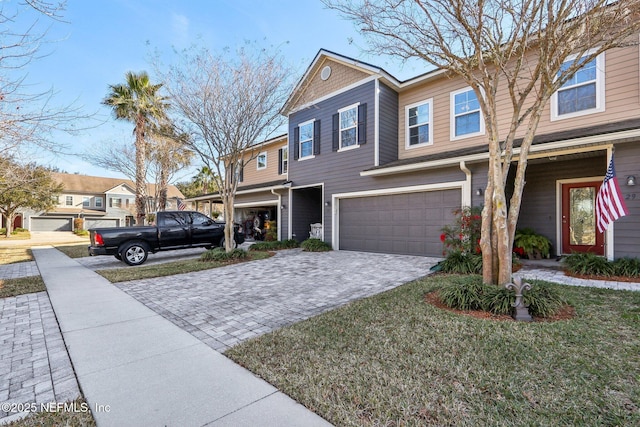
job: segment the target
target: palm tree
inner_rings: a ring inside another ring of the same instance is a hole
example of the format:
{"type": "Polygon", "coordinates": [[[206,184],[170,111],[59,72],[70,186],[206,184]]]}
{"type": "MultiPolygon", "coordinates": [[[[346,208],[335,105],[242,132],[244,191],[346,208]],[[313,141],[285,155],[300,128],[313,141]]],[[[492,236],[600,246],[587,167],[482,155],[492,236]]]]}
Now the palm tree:
{"type": "Polygon", "coordinates": [[[146,153],[146,133],[149,125],[164,117],[168,106],[166,99],[158,94],[162,84],[155,85],[150,83],[148,74],[144,71],[138,74],[130,71],[125,74],[126,84],[109,85],[110,91],[107,97],[103,100],[103,104],[112,107],[116,119],[131,121],[134,125],[136,156],[136,216],[138,225],[143,225],[145,216],[146,180],[146,169],[145,165],[146,153]]]}
{"type": "Polygon", "coordinates": [[[212,169],[207,166],[202,166],[198,171],[198,173],[193,177],[194,183],[198,186],[202,188],[202,194],[208,194],[214,190],[210,191],[210,187],[215,183],[215,174],[212,169]]]}

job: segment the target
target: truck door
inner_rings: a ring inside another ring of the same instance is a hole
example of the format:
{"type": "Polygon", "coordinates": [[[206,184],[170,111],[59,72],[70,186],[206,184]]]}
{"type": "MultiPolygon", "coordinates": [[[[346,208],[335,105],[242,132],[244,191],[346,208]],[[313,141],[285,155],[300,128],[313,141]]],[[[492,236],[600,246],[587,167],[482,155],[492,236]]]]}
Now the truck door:
{"type": "Polygon", "coordinates": [[[191,212],[192,226],[192,241],[193,245],[210,245],[217,246],[224,233],[224,225],[215,221],[208,217],[197,212],[191,212]]]}
{"type": "Polygon", "coordinates": [[[183,212],[158,212],[158,236],[160,248],[182,247],[189,246],[191,240],[188,220],[189,218],[187,214],[183,212]]]}

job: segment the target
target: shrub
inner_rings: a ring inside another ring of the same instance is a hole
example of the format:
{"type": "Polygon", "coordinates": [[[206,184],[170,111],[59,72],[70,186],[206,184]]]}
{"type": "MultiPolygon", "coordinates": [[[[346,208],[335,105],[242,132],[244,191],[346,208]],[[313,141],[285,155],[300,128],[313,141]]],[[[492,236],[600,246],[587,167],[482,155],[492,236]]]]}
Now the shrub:
{"type": "Polygon", "coordinates": [[[304,251],[311,252],[316,252],[331,251],[332,247],[328,244],[319,239],[314,238],[310,238],[302,242],[300,246],[302,247],[304,251]]]}
{"type": "Polygon", "coordinates": [[[84,228],[84,219],[82,218],[75,218],[73,221],[74,226],[74,230],[83,230],[84,228]]]}
{"type": "Polygon", "coordinates": [[[255,243],[249,247],[249,251],[267,251],[276,250],[289,249],[296,248],[300,246],[298,242],[294,239],[288,239],[290,240],[278,241],[269,241],[259,242],[255,243]]]}
{"type": "Polygon", "coordinates": [[[482,278],[478,276],[471,277],[464,277],[453,279],[454,285],[443,288],[439,291],[439,295],[442,302],[446,305],[451,308],[462,310],[484,310],[483,299],[483,295],[487,285],[482,283],[482,278]]]}
{"type": "MultiPolygon", "coordinates": [[[[513,304],[515,300],[515,292],[506,288],[482,283],[482,277],[474,276],[456,278],[452,280],[454,285],[440,289],[439,293],[441,301],[450,308],[462,310],[482,310],[497,314],[504,314],[509,315],[513,313],[513,304]]],[[[524,303],[528,305],[530,314],[539,317],[548,317],[553,315],[567,303],[558,291],[548,283],[539,281],[531,281],[532,289],[523,292],[524,303]]]]}
{"type": "Polygon", "coordinates": [[[79,236],[87,236],[89,235],[89,231],[82,229],[76,229],[75,231],[74,229],[74,234],[78,235],[79,236]]]}
{"type": "Polygon", "coordinates": [[[440,271],[447,273],[468,274],[478,274],[482,273],[482,256],[477,254],[464,253],[459,251],[455,251],[449,253],[444,260],[439,263],[440,271]]]}
{"type": "Polygon", "coordinates": [[[630,258],[626,257],[624,258],[620,258],[614,261],[613,264],[614,275],[618,276],[631,277],[640,277],[640,259],[636,258],[630,258]]]}
{"type": "Polygon", "coordinates": [[[551,245],[550,240],[544,236],[536,233],[532,228],[523,228],[516,231],[514,240],[515,252],[520,254],[523,250],[530,259],[543,257],[545,258],[549,256],[551,245]],[[518,250],[522,248],[522,251],[518,250]]]}
{"type": "Polygon", "coordinates": [[[482,304],[485,310],[495,314],[508,315],[512,314],[513,310],[514,310],[513,303],[515,303],[515,292],[504,287],[500,287],[492,285],[487,285],[484,289],[484,293],[482,296],[482,304]]]}
{"type": "Polygon", "coordinates": [[[610,262],[603,257],[590,253],[574,253],[564,258],[563,262],[567,269],[571,274],[592,275],[608,277],[614,274],[614,267],[610,262]]]}
{"type": "Polygon", "coordinates": [[[568,303],[567,302],[557,289],[545,282],[539,281],[531,281],[532,289],[524,292],[523,293],[524,304],[528,306],[529,312],[532,316],[545,317],[551,316],[558,312],[558,310],[568,303]]]}
{"type": "Polygon", "coordinates": [[[245,259],[248,257],[248,253],[244,250],[237,248],[227,253],[223,248],[214,248],[203,253],[200,258],[201,261],[214,261],[221,262],[245,259]]]}
{"type": "MultiPolygon", "coordinates": [[[[29,231],[28,230],[24,228],[16,228],[12,230],[11,234],[16,234],[21,233],[29,231]]],[[[6,235],[6,227],[2,227],[4,228],[0,228],[0,235],[6,235]]]]}
{"type": "Polygon", "coordinates": [[[479,243],[481,235],[481,217],[482,207],[463,207],[465,208],[453,210],[453,213],[456,219],[454,224],[443,228],[440,238],[444,246],[443,256],[453,252],[470,253],[480,253],[479,243]]]}

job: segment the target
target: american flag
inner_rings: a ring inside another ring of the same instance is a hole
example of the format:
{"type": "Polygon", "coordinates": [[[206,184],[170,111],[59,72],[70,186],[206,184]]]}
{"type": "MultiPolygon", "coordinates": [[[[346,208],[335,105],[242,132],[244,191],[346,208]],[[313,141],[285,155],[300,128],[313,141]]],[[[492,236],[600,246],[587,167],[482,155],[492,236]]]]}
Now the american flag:
{"type": "Polygon", "coordinates": [[[186,206],[182,199],[178,198],[177,200],[177,204],[178,210],[185,210],[186,206]]]}
{"type": "Polygon", "coordinates": [[[625,203],[616,177],[614,165],[614,158],[612,154],[608,169],[604,180],[600,188],[596,197],[596,219],[599,232],[603,233],[609,224],[629,213],[625,203]]]}

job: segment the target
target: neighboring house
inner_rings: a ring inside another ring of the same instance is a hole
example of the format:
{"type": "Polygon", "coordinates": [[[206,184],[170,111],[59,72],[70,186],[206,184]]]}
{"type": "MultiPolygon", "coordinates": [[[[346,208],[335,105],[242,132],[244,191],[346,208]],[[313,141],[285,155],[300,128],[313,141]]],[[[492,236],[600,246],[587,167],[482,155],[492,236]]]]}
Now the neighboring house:
{"type": "MultiPolygon", "coordinates": [[[[441,228],[455,221],[452,211],[463,206],[482,206],[487,179],[488,150],[481,113],[473,91],[461,80],[437,70],[401,82],[380,68],[322,49],[307,69],[282,111],[289,119],[287,176],[275,180],[273,174],[253,174],[254,178],[238,191],[238,208],[263,196],[277,205],[279,238],[308,239],[311,224],[322,223],[322,237],[336,249],[437,256],[442,254],[441,228]]],[[[529,227],[551,239],[555,255],[587,250],[611,258],[640,255],[640,193],[633,184],[640,173],[640,59],[637,45],[607,51],[583,69],[554,96],[543,115],[530,155],[518,227],[529,227]],[[614,147],[616,171],[630,214],[619,220],[604,233],[596,232],[594,197],[603,179],[614,147]]],[[[502,127],[509,127],[510,115],[505,97],[502,127]]],[[[267,151],[267,169],[272,155],[267,151]]]]}
{"type": "MultiPolygon", "coordinates": [[[[241,172],[235,200],[235,222],[244,226],[248,237],[250,238],[255,218],[259,218],[260,227],[264,225],[264,221],[276,221],[279,239],[286,238],[287,234],[281,234],[281,213],[287,203],[282,200],[286,190],[290,185],[288,181],[289,153],[287,134],[268,139],[246,151],[245,158],[250,159],[241,172]]],[[[217,209],[213,206],[214,202],[219,210],[222,207],[220,197],[215,193],[187,199],[196,203],[196,209],[205,212],[210,212],[217,209]]]]}
{"type": "MultiPolygon", "coordinates": [[[[62,184],[64,188],[63,192],[59,195],[56,206],[50,212],[23,212],[23,226],[32,231],[73,231],[73,220],[77,218],[84,218],[84,228],[129,226],[135,224],[135,185],[132,181],[124,179],[98,177],[75,174],[53,173],[54,179],[62,184]]],[[[168,189],[166,209],[177,209],[178,199],[184,199],[183,195],[176,187],[171,185],[168,189]]],[[[156,193],[154,184],[148,184],[147,192],[150,196],[156,193]]]]}

